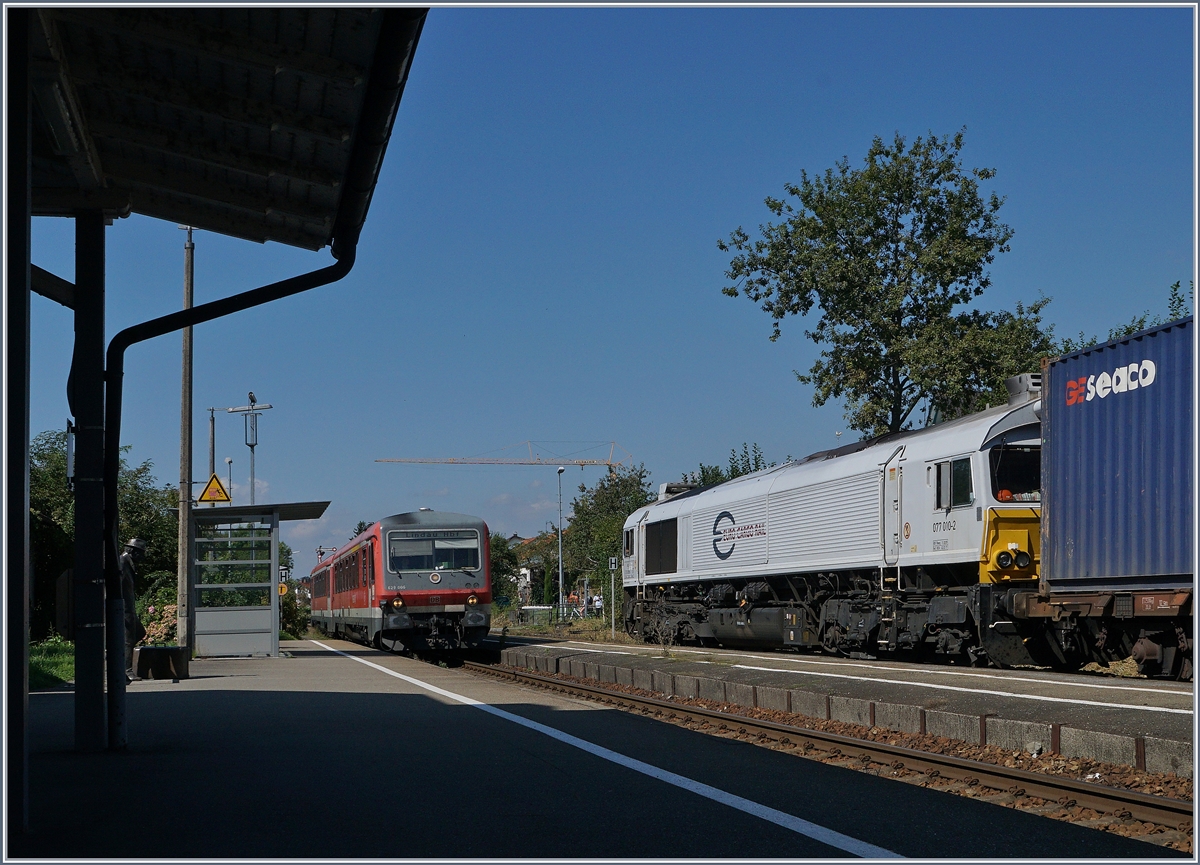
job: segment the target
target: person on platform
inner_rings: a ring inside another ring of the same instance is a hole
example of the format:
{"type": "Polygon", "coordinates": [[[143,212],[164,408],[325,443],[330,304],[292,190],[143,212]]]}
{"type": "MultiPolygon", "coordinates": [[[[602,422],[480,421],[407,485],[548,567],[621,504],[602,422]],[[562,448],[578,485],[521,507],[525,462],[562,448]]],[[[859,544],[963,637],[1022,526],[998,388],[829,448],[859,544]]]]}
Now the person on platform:
{"type": "Polygon", "coordinates": [[[146,542],[139,538],[133,538],[127,542],[119,559],[119,566],[121,578],[121,592],[124,605],[125,640],[125,656],[127,683],[138,678],[133,666],[133,648],[147,633],[137,616],[135,586],[136,564],[144,560],[146,552],[146,542]]]}

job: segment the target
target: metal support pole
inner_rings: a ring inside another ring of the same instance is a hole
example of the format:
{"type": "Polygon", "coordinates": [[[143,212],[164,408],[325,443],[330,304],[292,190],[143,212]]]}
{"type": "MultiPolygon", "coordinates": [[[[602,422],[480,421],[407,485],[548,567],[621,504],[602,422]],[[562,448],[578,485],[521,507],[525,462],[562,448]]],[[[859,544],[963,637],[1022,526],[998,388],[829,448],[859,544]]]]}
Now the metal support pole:
{"type": "MultiPolygon", "coordinates": [[[[209,479],[215,474],[215,407],[210,407],[209,432],[209,437],[208,441],[209,445],[208,474],[209,479]]],[[[216,507],[216,502],[210,502],[209,507],[216,507]]]]}
{"type": "Polygon", "coordinates": [[[7,142],[5,189],[6,223],[6,257],[4,307],[5,410],[5,590],[6,706],[6,814],[10,837],[28,829],[28,660],[30,591],[29,512],[31,233],[31,107],[29,29],[33,9],[12,7],[6,10],[7,142]]]}
{"type": "Polygon", "coordinates": [[[615,642],[615,616],[616,606],[615,583],[615,570],[610,570],[610,601],[612,620],[612,638],[615,642]]]}
{"type": "Polygon", "coordinates": [[[101,210],[76,213],[76,264],[75,343],[70,384],[71,407],[75,416],[76,448],[74,567],[75,708],[75,748],[87,752],[103,750],[108,742],[105,684],[105,558],[112,555],[104,537],[105,492],[103,480],[104,449],[105,223],[101,210]]]}
{"type": "Polygon", "coordinates": [[[563,576],[562,537],[562,502],[561,481],[562,475],[565,470],[561,465],[557,470],[558,478],[558,589],[559,613],[561,618],[564,611],[563,605],[564,601],[563,576]]]}
{"type": "MultiPolygon", "coordinates": [[[[191,514],[192,480],[193,382],[193,328],[189,326],[182,329],[182,352],[180,472],[177,547],[177,645],[190,646],[189,614],[191,595],[189,581],[192,557],[189,542],[189,525],[191,514]]],[[[192,228],[188,225],[184,253],[184,288],[183,309],[193,308],[194,266],[194,245],[192,237],[192,228]]]]}
{"type": "Polygon", "coordinates": [[[250,504],[255,505],[255,448],[252,444],[250,447],[250,504]]]}

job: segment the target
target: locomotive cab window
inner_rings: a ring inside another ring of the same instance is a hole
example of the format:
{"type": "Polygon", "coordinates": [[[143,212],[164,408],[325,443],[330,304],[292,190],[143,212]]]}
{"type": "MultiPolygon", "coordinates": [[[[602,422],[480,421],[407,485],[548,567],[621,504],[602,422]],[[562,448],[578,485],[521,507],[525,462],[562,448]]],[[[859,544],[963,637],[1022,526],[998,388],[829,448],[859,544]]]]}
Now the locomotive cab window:
{"type": "Polygon", "coordinates": [[[623,552],[626,559],[634,555],[634,529],[628,529],[624,531],[624,545],[623,552]]]}
{"type": "Polygon", "coordinates": [[[424,532],[391,532],[388,536],[388,569],[393,572],[429,570],[456,570],[473,571],[478,569],[480,559],[478,534],[474,531],[459,531],[449,530],[424,532]]]}
{"type": "Polygon", "coordinates": [[[971,505],[974,501],[970,458],[962,458],[936,464],[936,508],[943,510],[971,505]]]}
{"type": "Polygon", "coordinates": [[[647,524],[646,531],[645,573],[649,575],[675,573],[677,569],[677,519],[671,519],[647,524]]]}
{"type": "Polygon", "coordinates": [[[1040,502],[1040,446],[1029,446],[1002,444],[991,449],[989,457],[993,496],[1000,502],[1040,502]]]}

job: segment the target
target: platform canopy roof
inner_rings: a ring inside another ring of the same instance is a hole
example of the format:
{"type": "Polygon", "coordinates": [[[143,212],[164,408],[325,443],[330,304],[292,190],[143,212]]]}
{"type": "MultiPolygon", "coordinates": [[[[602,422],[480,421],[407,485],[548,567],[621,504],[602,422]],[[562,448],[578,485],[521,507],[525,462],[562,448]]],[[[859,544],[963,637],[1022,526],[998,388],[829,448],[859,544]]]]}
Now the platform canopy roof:
{"type": "Polygon", "coordinates": [[[327,501],[286,503],[231,506],[216,506],[211,508],[193,507],[192,514],[197,520],[213,522],[235,521],[240,518],[257,517],[276,513],[280,521],[320,519],[331,502],[327,501]]]}
{"type": "Polygon", "coordinates": [[[31,45],[34,100],[32,214],[72,216],[76,211],[101,209],[111,217],[139,213],[258,242],[270,240],[311,250],[355,244],[367,212],[427,9],[187,7],[55,7],[36,9],[31,45]]]}

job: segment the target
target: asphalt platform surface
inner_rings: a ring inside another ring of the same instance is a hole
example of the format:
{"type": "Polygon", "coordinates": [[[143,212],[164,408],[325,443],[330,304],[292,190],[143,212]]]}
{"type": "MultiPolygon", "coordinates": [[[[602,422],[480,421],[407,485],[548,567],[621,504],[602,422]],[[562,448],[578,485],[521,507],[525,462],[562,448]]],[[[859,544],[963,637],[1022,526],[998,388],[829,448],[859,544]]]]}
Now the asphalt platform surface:
{"type": "Polygon", "coordinates": [[[6,859],[429,858],[890,858],[1152,858],[1178,855],[1154,845],[829,765],[472,674],[334,640],[283,644],[290,657],[193,661],[190,680],[133,682],[128,697],[129,748],[124,753],[77,754],[73,749],[73,694],[41,691],[30,696],[31,829],[27,834],[8,826],[6,859]]]}

